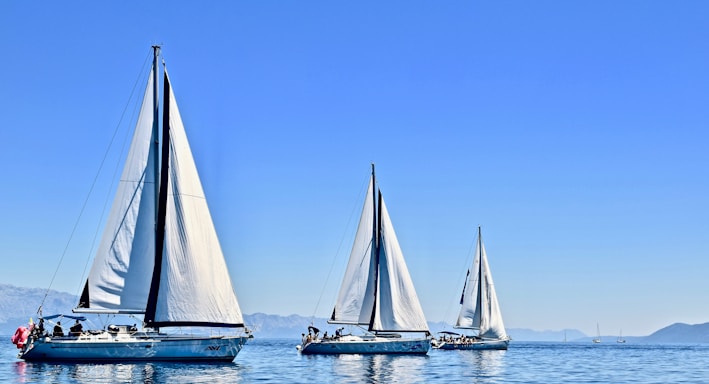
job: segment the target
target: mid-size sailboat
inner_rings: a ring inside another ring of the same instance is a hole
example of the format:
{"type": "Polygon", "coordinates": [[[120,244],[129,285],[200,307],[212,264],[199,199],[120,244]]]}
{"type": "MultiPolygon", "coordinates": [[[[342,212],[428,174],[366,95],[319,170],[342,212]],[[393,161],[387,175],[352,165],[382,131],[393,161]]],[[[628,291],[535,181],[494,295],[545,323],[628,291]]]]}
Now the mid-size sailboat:
{"type": "Polygon", "coordinates": [[[468,272],[460,301],[461,307],[455,328],[473,330],[478,330],[477,335],[467,335],[448,332],[434,342],[434,348],[445,350],[466,350],[493,349],[502,350],[507,349],[510,341],[505,329],[482,238],[480,226],[478,229],[478,239],[472,267],[468,272]]]}
{"type": "MultiPolygon", "coordinates": [[[[163,78],[162,137],[160,141],[158,64],[159,46],[153,48],[153,64],[132,141],[104,233],[77,307],[75,313],[142,316],[143,327],[109,325],[100,330],[74,331],[67,336],[51,335],[33,324],[28,339],[23,341],[19,358],[30,361],[232,361],[249,338],[209,210],[166,69],[163,78]],[[162,327],[197,327],[210,330],[207,334],[163,332],[162,327]]],[[[76,319],[77,323],[85,317],[67,316],[76,319]]],[[[40,325],[45,321],[40,312],[40,325]]]]}
{"type": "Polygon", "coordinates": [[[316,329],[314,336],[311,331],[298,347],[302,354],[426,354],[430,348],[430,335],[426,321],[381,193],[376,186],[374,167],[372,163],[372,172],[362,213],[347,267],[334,309],[328,323],[366,327],[366,333],[361,335],[341,334],[342,327],[331,337],[320,337],[316,329]],[[401,333],[424,333],[424,337],[402,337],[401,333]]]}

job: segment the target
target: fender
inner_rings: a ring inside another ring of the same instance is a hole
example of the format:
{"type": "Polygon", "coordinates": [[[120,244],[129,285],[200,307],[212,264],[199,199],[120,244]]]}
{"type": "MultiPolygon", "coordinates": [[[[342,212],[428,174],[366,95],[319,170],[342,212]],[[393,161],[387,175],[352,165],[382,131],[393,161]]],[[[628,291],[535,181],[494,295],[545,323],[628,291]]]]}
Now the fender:
{"type": "Polygon", "coordinates": [[[27,327],[21,326],[19,327],[18,327],[15,333],[11,338],[12,343],[16,345],[18,349],[22,349],[26,343],[30,333],[30,331],[27,327]]]}

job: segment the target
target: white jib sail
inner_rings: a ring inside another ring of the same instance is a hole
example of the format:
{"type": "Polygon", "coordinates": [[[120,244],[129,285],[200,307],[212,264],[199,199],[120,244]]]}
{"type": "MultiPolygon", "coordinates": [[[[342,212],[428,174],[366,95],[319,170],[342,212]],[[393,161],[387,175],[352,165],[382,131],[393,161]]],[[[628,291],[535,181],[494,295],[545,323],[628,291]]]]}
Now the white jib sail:
{"type": "Polygon", "coordinates": [[[428,326],[407,267],[385,204],[382,197],[381,202],[381,237],[377,301],[374,318],[370,330],[381,331],[397,331],[428,332],[428,326]]]}
{"type": "Polygon", "coordinates": [[[370,178],[363,208],[347,267],[341,286],[332,316],[330,321],[336,323],[369,325],[374,301],[374,280],[369,277],[374,276],[372,255],[373,249],[373,223],[374,217],[373,194],[373,180],[370,178]]]}
{"type": "Polygon", "coordinates": [[[165,238],[159,291],[156,308],[155,322],[195,322],[204,323],[243,324],[243,319],[208,207],[172,89],[170,87],[170,125],[171,139],[165,238]]]}
{"type": "Polygon", "coordinates": [[[94,310],[123,311],[136,312],[145,310],[154,262],[155,235],[156,189],[154,166],[156,159],[152,144],[155,139],[152,134],[153,118],[153,77],[149,77],[140,113],[115,197],[87,282],[89,297],[89,303],[80,303],[80,307],[94,310]]]}
{"type": "Polygon", "coordinates": [[[478,329],[480,337],[493,338],[506,338],[506,333],[489,266],[487,260],[486,252],[481,238],[479,236],[476,248],[474,261],[466,282],[466,288],[463,294],[463,300],[458,319],[456,323],[456,328],[478,329]]]}

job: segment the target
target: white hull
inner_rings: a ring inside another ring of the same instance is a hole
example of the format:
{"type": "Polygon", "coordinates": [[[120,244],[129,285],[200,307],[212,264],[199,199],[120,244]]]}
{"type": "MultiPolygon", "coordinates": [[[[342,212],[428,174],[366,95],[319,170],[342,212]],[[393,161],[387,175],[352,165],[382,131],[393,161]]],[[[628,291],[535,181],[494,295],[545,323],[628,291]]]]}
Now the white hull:
{"type": "Polygon", "coordinates": [[[69,361],[74,362],[89,361],[93,362],[136,361],[196,361],[229,362],[233,360],[247,341],[249,336],[207,336],[154,334],[114,335],[105,332],[97,335],[83,335],[78,338],[62,337],[58,338],[44,337],[33,341],[19,357],[28,361],[69,361]]]}
{"type": "Polygon", "coordinates": [[[324,340],[320,339],[305,343],[300,349],[301,354],[427,354],[431,346],[430,339],[426,338],[407,339],[403,338],[362,337],[354,336],[343,336],[339,338],[324,340]]]}
{"type": "Polygon", "coordinates": [[[504,350],[508,349],[510,339],[490,339],[488,340],[475,340],[477,341],[459,343],[453,342],[443,342],[438,344],[434,344],[434,348],[444,350],[504,350]]]}

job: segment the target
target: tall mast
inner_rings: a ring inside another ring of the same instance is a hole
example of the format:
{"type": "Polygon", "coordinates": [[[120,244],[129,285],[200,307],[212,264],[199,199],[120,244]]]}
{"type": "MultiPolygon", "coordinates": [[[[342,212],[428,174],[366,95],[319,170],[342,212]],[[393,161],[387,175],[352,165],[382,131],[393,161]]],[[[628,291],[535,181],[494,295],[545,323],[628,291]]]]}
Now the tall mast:
{"type": "Polygon", "coordinates": [[[378,282],[380,257],[381,213],[381,191],[378,195],[379,199],[377,199],[377,189],[374,163],[372,163],[372,185],[373,201],[372,205],[373,209],[373,226],[372,247],[373,253],[372,255],[375,266],[374,271],[374,276],[369,277],[374,279],[374,289],[373,293],[374,297],[373,301],[372,310],[369,323],[369,330],[372,331],[372,325],[374,321],[377,309],[378,282]]]}
{"type": "Polygon", "coordinates": [[[373,205],[372,203],[373,211],[373,228],[372,245],[373,249],[378,248],[379,243],[377,227],[377,196],[376,191],[377,191],[375,171],[375,166],[372,162],[372,181],[373,205]]]}
{"type": "MultiPolygon", "coordinates": [[[[160,159],[159,166],[156,164],[156,184],[158,192],[156,202],[156,227],[154,263],[152,279],[146,306],[144,321],[148,327],[155,327],[151,324],[154,322],[159,288],[162,265],[163,251],[165,240],[165,231],[167,204],[167,196],[169,168],[170,126],[169,120],[170,114],[170,86],[166,70],[164,72],[163,91],[164,93],[162,142],[158,141],[159,134],[155,135],[156,156],[160,153],[160,159]],[[162,147],[160,151],[160,144],[162,147]]],[[[156,53],[154,60],[154,68],[155,84],[157,84],[157,53],[160,46],[153,46],[156,53]]],[[[158,108],[155,108],[156,116],[154,124],[156,131],[159,119],[158,108]]],[[[158,87],[156,87],[154,99],[157,100],[158,87]]],[[[155,163],[158,164],[157,158],[155,163]]]]}
{"type": "MultiPolygon", "coordinates": [[[[159,154],[159,108],[159,89],[158,74],[159,70],[158,65],[158,58],[160,51],[160,46],[157,45],[152,46],[154,55],[153,62],[153,69],[152,73],[153,79],[153,108],[154,106],[153,115],[153,133],[152,137],[154,138],[153,147],[153,153],[159,154]]],[[[158,222],[157,211],[159,196],[159,189],[160,165],[157,157],[154,162],[154,178],[152,181],[155,186],[155,205],[156,209],[155,214],[155,221],[158,222]]]]}
{"type": "Polygon", "coordinates": [[[480,323],[478,328],[479,332],[482,327],[482,314],[484,310],[482,307],[483,305],[483,294],[482,290],[483,284],[482,247],[481,231],[481,227],[479,225],[478,230],[478,242],[477,246],[478,250],[478,300],[477,298],[478,306],[478,316],[476,316],[480,318],[480,323]]]}

